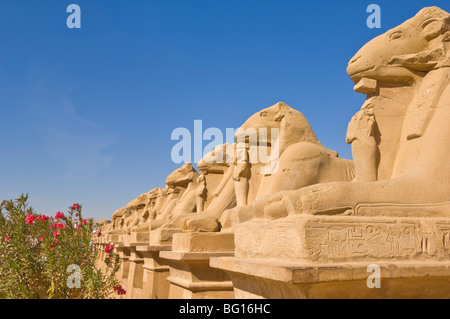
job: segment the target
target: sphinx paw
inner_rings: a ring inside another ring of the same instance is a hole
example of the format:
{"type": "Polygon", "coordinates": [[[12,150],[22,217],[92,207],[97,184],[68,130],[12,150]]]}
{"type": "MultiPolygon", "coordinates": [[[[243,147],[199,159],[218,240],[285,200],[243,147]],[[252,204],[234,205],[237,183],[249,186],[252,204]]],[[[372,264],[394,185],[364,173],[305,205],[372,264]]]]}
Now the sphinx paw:
{"type": "Polygon", "coordinates": [[[209,216],[202,216],[200,217],[193,217],[184,219],[182,223],[182,230],[185,232],[219,232],[221,228],[221,224],[217,218],[209,216]]]}

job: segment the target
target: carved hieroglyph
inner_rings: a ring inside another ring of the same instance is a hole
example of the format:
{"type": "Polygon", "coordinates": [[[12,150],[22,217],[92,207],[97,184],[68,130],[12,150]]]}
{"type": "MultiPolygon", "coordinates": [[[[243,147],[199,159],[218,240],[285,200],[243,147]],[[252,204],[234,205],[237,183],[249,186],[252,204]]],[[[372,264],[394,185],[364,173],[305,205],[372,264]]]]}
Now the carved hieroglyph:
{"type": "Polygon", "coordinates": [[[243,258],[265,258],[306,263],[317,262],[327,262],[372,261],[385,259],[402,261],[409,260],[450,260],[450,220],[445,218],[376,217],[291,215],[291,216],[269,222],[262,219],[255,219],[235,226],[236,256],[243,258]]]}

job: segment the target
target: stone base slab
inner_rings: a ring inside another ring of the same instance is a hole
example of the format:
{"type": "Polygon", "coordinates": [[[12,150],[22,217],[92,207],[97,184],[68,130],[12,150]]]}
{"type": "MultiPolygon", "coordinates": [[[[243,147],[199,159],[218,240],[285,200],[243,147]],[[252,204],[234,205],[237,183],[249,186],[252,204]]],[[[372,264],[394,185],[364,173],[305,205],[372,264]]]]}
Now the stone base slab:
{"type": "Polygon", "coordinates": [[[206,253],[215,252],[234,252],[235,247],[234,242],[234,233],[209,233],[195,232],[193,233],[179,233],[173,235],[172,246],[172,250],[175,252],[208,252],[206,253]]]}
{"type": "Polygon", "coordinates": [[[273,221],[258,219],[247,221],[234,226],[236,248],[235,256],[242,258],[257,258],[273,259],[290,262],[334,262],[388,260],[446,261],[450,259],[450,218],[412,217],[372,217],[350,216],[325,216],[294,215],[273,221]]]}
{"type": "Polygon", "coordinates": [[[148,244],[150,237],[149,232],[132,232],[131,234],[127,234],[121,235],[121,239],[124,244],[127,245],[135,246],[145,244],[143,245],[148,244]]]}
{"type": "Polygon", "coordinates": [[[168,299],[169,291],[170,283],[166,280],[170,273],[169,267],[166,263],[166,260],[160,258],[160,253],[164,251],[169,251],[172,247],[169,245],[144,245],[142,246],[136,246],[136,251],[141,253],[144,261],[143,268],[142,288],[141,293],[141,298],[156,299],[168,299]]]}
{"type": "Polygon", "coordinates": [[[173,235],[177,233],[181,233],[182,231],[181,229],[161,227],[155,230],[154,230],[149,233],[149,239],[150,245],[171,245],[172,243],[172,239],[173,235]]]}
{"type": "Polygon", "coordinates": [[[173,235],[173,240],[172,251],[167,251],[161,252],[160,257],[165,259],[170,268],[170,277],[166,278],[170,283],[169,299],[227,299],[234,298],[234,293],[232,283],[229,277],[222,271],[209,266],[210,259],[214,257],[234,256],[234,236],[230,233],[225,234],[221,233],[180,233],[173,235]]]}
{"type": "Polygon", "coordinates": [[[270,260],[246,259],[230,257],[211,258],[211,267],[217,268],[226,272],[233,282],[235,297],[239,299],[256,298],[279,299],[318,299],[327,298],[338,299],[405,298],[411,299],[434,298],[450,298],[450,262],[419,262],[415,261],[391,262],[373,262],[380,268],[380,288],[368,288],[368,279],[373,273],[367,267],[373,264],[365,262],[319,264],[293,263],[270,260]]]}

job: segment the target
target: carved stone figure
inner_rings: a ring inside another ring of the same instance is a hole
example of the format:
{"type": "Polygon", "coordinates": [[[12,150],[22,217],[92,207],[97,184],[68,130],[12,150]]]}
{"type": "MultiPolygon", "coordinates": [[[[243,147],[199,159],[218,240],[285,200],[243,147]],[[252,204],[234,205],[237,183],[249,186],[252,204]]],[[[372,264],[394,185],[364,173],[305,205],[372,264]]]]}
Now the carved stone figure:
{"type": "MultiPolygon", "coordinates": [[[[147,193],[145,202],[137,199],[114,213],[109,224],[102,224],[101,230],[113,234],[139,229],[144,230],[170,228],[159,247],[176,249],[158,255],[157,263],[164,259],[173,261],[170,279],[174,288],[184,284],[190,288],[211,287],[212,280],[200,285],[201,277],[221,271],[230,277],[236,298],[388,298],[447,297],[449,293],[450,219],[450,146],[450,14],[436,7],[429,7],[421,10],[411,19],[364,45],[350,61],[347,70],[356,92],[367,95],[365,102],[349,122],[346,140],[352,146],[353,161],[343,159],[320,143],[306,119],[301,113],[280,102],[251,116],[236,134],[236,144],[219,145],[197,164],[201,174],[189,163],[174,171],[166,180],[167,190],[159,190],[156,197],[147,193]],[[369,289],[368,269],[374,266],[382,269],[383,289],[369,289]],[[181,234],[179,227],[185,232],[220,232],[224,220],[233,227],[216,234],[181,234]],[[193,264],[202,265],[201,271],[192,271],[193,264]],[[265,153],[271,161],[262,161],[265,153]],[[195,277],[195,285],[188,281],[195,277]]],[[[231,287],[228,280],[213,288],[231,287]]],[[[131,262],[141,262],[135,253],[131,262]]]]}
{"type": "Polygon", "coordinates": [[[133,212],[125,207],[119,209],[112,215],[111,220],[113,225],[111,230],[107,233],[110,234],[121,234],[126,232],[126,227],[127,229],[128,222],[133,212]]]}
{"type": "Polygon", "coordinates": [[[188,213],[188,214],[196,212],[197,206],[197,191],[199,174],[198,173],[191,163],[186,163],[180,168],[176,170],[171,174],[170,174],[166,180],[166,184],[171,188],[181,188],[183,191],[172,210],[169,209],[162,213],[160,217],[151,223],[151,229],[155,229],[164,224],[169,224],[166,226],[173,226],[169,223],[180,215],[188,213]]]}
{"type": "Polygon", "coordinates": [[[203,173],[197,178],[197,182],[196,195],[197,195],[196,200],[196,212],[200,213],[204,210],[204,206],[206,197],[207,195],[207,191],[205,173],[201,172],[203,173]]]}
{"type": "MultiPolygon", "coordinates": [[[[423,211],[423,204],[436,205],[431,209],[438,215],[447,213],[450,199],[450,168],[448,164],[450,149],[446,146],[450,137],[450,127],[447,122],[450,115],[450,66],[449,62],[450,20],[448,13],[436,7],[422,9],[415,17],[369,42],[351,59],[347,70],[351,78],[356,84],[355,89],[364,91],[365,85],[358,85],[362,80],[369,79],[376,82],[376,89],[368,94],[362,113],[358,114],[349,127],[348,140],[352,145],[356,163],[356,181],[319,184],[288,193],[278,193],[249,205],[248,211],[263,211],[266,216],[284,216],[288,214],[335,214],[346,213],[357,214],[358,207],[374,204],[409,206],[409,210],[400,210],[406,215],[413,215],[423,211]]],[[[379,208],[379,214],[389,214],[389,210],[379,208]]]]}
{"type": "MultiPolygon", "coordinates": [[[[354,169],[352,161],[339,158],[337,153],[324,147],[318,140],[307,120],[301,113],[280,102],[253,115],[241,126],[242,132],[251,132],[245,138],[246,145],[241,157],[241,162],[229,167],[229,193],[225,192],[220,202],[217,198],[202,214],[189,217],[182,221],[182,228],[186,231],[217,231],[221,229],[219,220],[225,210],[230,208],[231,199],[242,207],[262,197],[284,190],[293,190],[321,182],[342,181],[351,181],[354,177],[354,169]],[[254,153],[260,154],[260,147],[267,147],[270,154],[276,148],[271,144],[272,140],[270,133],[274,129],[278,130],[278,156],[271,156],[278,166],[278,170],[271,175],[271,170],[263,170],[273,164],[256,160],[249,164],[249,150],[252,146],[254,153]],[[260,134],[261,130],[266,130],[267,136],[260,134]],[[257,136],[250,136],[252,131],[257,136]]],[[[236,136],[237,141],[242,137],[236,136]]]]}
{"type": "Polygon", "coordinates": [[[235,158],[233,170],[233,176],[235,192],[237,206],[243,206],[247,205],[248,198],[249,184],[249,180],[251,176],[251,167],[248,150],[248,146],[244,144],[242,150],[238,149],[238,144],[234,144],[235,158]]]}

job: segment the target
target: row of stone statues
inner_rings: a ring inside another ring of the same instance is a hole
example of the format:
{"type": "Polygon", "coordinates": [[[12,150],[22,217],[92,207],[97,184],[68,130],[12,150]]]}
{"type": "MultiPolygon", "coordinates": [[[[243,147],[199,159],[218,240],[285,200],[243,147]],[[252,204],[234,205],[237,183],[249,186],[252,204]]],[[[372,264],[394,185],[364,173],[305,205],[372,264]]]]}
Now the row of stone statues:
{"type": "MultiPolygon", "coordinates": [[[[361,279],[361,261],[392,262],[397,269],[415,266],[414,262],[430,262],[421,268],[424,277],[432,278],[417,285],[435,285],[450,274],[442,273],[445,261],[450,259],[450,141],[450,15],[436,6],[423,9],[404,23],[367,43],[349,62],[347,72],[355,83],[355,91],[367,95],[366,102],[349,123],[346,140],[352,147],[353,161],[343,159],[320,143],[305,117],[298,111],[281,102],[255,113],[241,126],[234,145],[219,145],[198,163],[199,172],[188,162],[167,177],[165,188],[157,188],[140,196],[113,214],[110,223],[104,221],[100,227],[102,234],[156,233],[172,229],[172,233],[234,233],[233,256],[211,259],[209,266],[225,271],[232,279],[237,297],[251,297],[310,296],[310,284],[323,285],[323,276],[313,282],[299,274],[298,280],[280,278],[274,271],[273,260],[280,267],[287,262],[298,262],[303,274],[312,269],[316,270],[333,262],[351,262],[352,275],[337,274],[327,281],[339,281],[344,290],[336,289],[336,294],[353,296],[342,281],[355,286],[361,279]],[[260,160],[261,151],[272,154],[270,162],[260,160]],[[276,132],[276,140],[260,132],[276,132]]],[[[415,278],[413,273],[389,271],[388,281],[395,282],[400,278],[415,278]]],[[[392,288],[386,295],[403,296],[409,293],[392,288]]],[[[354,296],[368,296],[367,291],[357,288],[354,296]]],[[[293,276],[296,270],[290,265],[283,268],[293,276]]],[[[314,296],[323,296],[320,288],[314,296]]],[[[183,236],[178,234],[178,245],[183,236]]],[[[440,295],[432,290],[429,295],[440,295]]],[[[333,264],[336,270],[343,266],[333,264]]]]}
{"type": "MultiPolygon", "coordinates": [[[[339,158],[336,152],[330,150],[321,145],[307,121],[301,113],[280,102],[253,115],[241,126],[244,131],[252,127],[257,131],[262,128],[279,130],[279,148],[278,171],[273,174],[261,174],[261,166],[271,163],[249,162],[250,141],[246,142],[243,160],[237,162],[237,144],[231,146],[227,144],[219,145],[199,162],[198,166],[200,173],[188,162],[167,177],[165,189],[156,188],[138,197],[112,215],[111,222],[102,226],[101,233],[115,234],[154,230],[160,227],[180,228],[185,231],[219,231],[225,221],[221,219],[227,209],[246,206],[254,201],[280,191],[294,190],[318,183],[345,181],[351,181],[354,177],[354,169],[352,161],[339,158]],[[227,153],[227,146],[233,151],[227,153]]],[[[261,141],[255,136],[256,151],[261,141]]]]}

